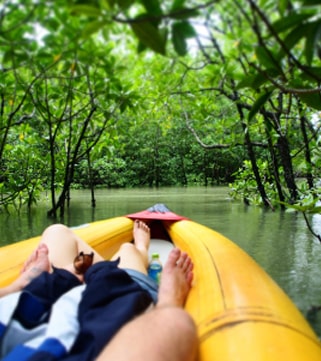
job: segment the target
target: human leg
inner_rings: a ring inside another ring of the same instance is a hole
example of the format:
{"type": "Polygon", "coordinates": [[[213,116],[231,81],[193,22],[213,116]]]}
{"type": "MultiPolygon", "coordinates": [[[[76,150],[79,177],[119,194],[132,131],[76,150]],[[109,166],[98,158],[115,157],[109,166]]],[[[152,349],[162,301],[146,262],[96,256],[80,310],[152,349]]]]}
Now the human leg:
{"type": "Polygon", "coordinates": [[[48,256],[48,247],[44,244],[40,244],[37,248],[32,254],[29,258],[28,265],[25,265],[23,270],[18,278],[12,283],[6,287],[0,288],[0,298],[8,294],[19,291],[28,284],[35,278],[45,271],[49,271],[51,267],[48,256]]]}
{"type": "Polygon", "coordinates": [[[133,233],[134,239],[134,243],[125,243],[121,246],[119,250],[112,258],[112,260],[120,259],[119,267],[122,268],[133,269],[147,275],[148,257],[148,251],[150,243],[150,230],[148,226],[142,221],[136,220],[134,224],[133,233]]]}
{"type": "MultiPolygon", "coordinates": [[[[85,254],[94,254],[93,259],[93,263],[94,263],[104,260],[97,252],[74,233],[71,229],[64,225],[60,224],[55,224],[46,228],[41,237],[39,246],[46,245],[48,251],[48,255],[50,267],[46,271],[52,272],[52,266],[65,269],[75,274],[74,261],[76,256],[81,252],[85,254]]],[[[22,274],[34,261],[34,254],[37,253],[38,247],[31,256],[26,261],[22,270],[22,274]]]]}
{"type": "Polygon", "coordinates": [[[184,253],[182,254],[177,248],[171,251],[163,270],[159,292],[159,300],[156,307],[131,321],[120,330],[106,347],[96,361],[105,361],[114,359],[118,361],[139,361],[145,358],[152,361],[192,361],[196,359],[197,349],[197,334],[195,325],[188,313],[183,310],[186,298],[190,290],[193,278],[193,265],[189,257],[184,253]]]}
{"type": "Polygon", "coordinates": [[[87,254],[94,253],[93,263],[95,263],[103,260],[103,258],[91,247],[79,237],[68,227],[64,225],[60,224],[55,224],[46,228],[42,235],[40,242],[46,244],[48,248],[48,254],[51,264],[58,268],[64,268],[72,264],[76,256],[81,252],[87,254]]]}
{"type": "MultiPolygon", "coordinates": [[[[47,227],[43,233],[38,246],[25,263],[18,278],[11,285],[0,290],[0,297],[12,292],[20,290],[34,278],[44,271],[52,272],[52,266],[64,269],[76,275],[83,282],[83,276],[75,271],[74,264],[74,259],[81,251],[85,254],[94,253],[93,263],[103,261],[103,258],[91,247],[81,239],[69,228],[61,224],[56,224],[47,227]]],[[[148,250],[150,239],[150,231],[148,226],[142,222],[136,221],[133,230],[135,240],[134,244],[124,244],[113,258],[115,259],[120,257],[121,261],[119,267],[124,268],[131,268],[146,274],[148,261],[148,250]]]]}
{"type": "Polygon", "coordinates": [[[33,279],[38,276],[43,272],[52,272],[52,266],[64,269],[74,274],[82,281],[83,279],[82,275],[77,275],[73,263],[76,256],[81,252],[85,254],[94,253],[93,263],[95,263],[103,260],[103,258],[81,239],[69,228],[61,224],[55,224],[46,228],[42,235],[38,246],[25,262],[20,275],[12,284],[7,287],[0,289],[0,297],[13,292],[21,290],[24,287],[33,279]]]}
{"type": "Polygon", "coordinates": [[[197,336],[195,326],[190,316],[182,309],[175,307],[165,307],[163,308],[156,308],[136,318],[121,329],[111,341],[97,359],[97,361],[106,361],[110,360],[125,361],[140,361],[144,359],[151,361],[193,361],[196,359],[197,347],[197,336]]]}

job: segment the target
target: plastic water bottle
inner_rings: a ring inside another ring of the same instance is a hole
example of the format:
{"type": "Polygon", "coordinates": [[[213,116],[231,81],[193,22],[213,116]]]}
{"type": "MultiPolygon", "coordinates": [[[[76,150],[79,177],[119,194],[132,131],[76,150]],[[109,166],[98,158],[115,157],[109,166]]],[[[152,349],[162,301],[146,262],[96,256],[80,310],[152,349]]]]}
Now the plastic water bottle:
{"type": "Polygon", "coordinates": [[[149,264],[148,270],[148,274],[158,285],[159,283],[162,270],[162,266],[161,262],[159,258],[159,254],[157,253],[153,253],[152,256],[152,258],[149,264]]]}

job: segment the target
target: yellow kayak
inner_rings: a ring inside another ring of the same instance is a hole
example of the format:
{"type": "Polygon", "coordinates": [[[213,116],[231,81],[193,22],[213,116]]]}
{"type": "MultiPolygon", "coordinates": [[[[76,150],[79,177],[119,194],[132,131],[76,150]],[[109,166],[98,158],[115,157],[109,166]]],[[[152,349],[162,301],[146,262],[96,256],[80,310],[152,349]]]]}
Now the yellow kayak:
{"type": "MultiPolygon", "coordinates": [[[[196,322],[200,342],[199,361],[276,361],[280,360],[303,361],[321,361],[321,345],[320,341],[310,326],[291,300],[271,278],[253,259],[227,238],[211,229],[171,212],[161,205],[157,205],[148,210],[129,215],[91,223],[73,230],[108,260],[123,243],[132,241],[133,219],[147,220],[151,228],[154,247],[158,247],[161,254],[168,245],[174,245],[189,254],[194,263],[194,283],[185,307],[196,322]]],[[[36,246],[40,237],[36,237],[0,248],[0,287],[8,284],[17,276],[24,261],[36,246]]]]}

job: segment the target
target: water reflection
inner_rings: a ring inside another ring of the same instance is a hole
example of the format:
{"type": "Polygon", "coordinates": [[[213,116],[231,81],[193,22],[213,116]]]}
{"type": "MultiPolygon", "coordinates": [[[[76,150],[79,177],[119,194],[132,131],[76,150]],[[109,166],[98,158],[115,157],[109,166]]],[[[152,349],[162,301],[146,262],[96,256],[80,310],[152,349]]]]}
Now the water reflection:
{"type": "MultiPolygon", "coordinates": [[[[194,188],[174,188],[119,190],[100,190],[96,192],[97,208],[91,209],[90,191],[72,191],[71,207],[61,221],[70,226],[75,226],[80,224],[135,212],[147,208],[156,203],[165,203],[171,210],[208,226],[220,232],[232,240],[252,256],[276,281],[294,301],[305,314],[312,305],[321,305],[320,271],[321,267],[321,244],[311,234],[308,230],[302,215],[282,212],[273,212],[256,207],[248,207],[239,202],[233,202],[228,198],[228,188],[211,188],[198,187],[194,188]]],[[[52,222],[46,218],[46,213],[49,208],[48,201],[43,201],[29,214],[24,212],[19,215],[13,215],[0,214],[0,221],[1,243],[6,244],[40,234],[44,228],[52,222]]],[[[311,323],[321,337],[321,311],[311,315],[311,323]]],[[[311,219],[313,227],[317,233],[321,234],[321,215],[314,215],[311,219]]]]}

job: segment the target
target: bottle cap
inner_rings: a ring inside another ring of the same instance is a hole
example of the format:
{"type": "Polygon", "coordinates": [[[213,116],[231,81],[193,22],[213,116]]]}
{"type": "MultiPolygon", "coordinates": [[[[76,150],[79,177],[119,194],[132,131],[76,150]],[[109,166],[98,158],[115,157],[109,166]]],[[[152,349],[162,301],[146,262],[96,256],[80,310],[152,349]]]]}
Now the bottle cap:
{"type": "Polygon", "coordinates": [[[152,256],[153,259],[159,258],[159,253],[153,253],[152,256]]]}

